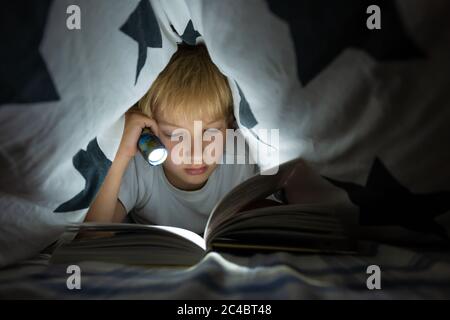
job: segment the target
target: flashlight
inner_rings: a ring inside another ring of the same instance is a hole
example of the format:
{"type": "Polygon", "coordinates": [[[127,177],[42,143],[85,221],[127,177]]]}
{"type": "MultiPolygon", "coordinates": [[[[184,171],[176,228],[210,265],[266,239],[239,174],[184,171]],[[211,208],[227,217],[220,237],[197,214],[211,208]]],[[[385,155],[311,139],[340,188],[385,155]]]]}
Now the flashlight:
{"type": "Polygon", "coordinates": [[[144,128],[138,140],[138,148],[146,161],[151,165],[154,166],[158,165],[162,163],[166,160],[167,156],[167,151],[164,145],[156,135],[154,135],[150,128],[144,128]]]}

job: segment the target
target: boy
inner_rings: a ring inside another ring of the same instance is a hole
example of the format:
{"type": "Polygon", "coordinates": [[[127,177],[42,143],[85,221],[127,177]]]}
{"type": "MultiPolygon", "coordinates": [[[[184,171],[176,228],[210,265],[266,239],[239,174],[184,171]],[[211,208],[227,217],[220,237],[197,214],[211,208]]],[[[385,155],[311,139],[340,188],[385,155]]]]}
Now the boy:
{"type": "Polygon", "coordinates": [[[177,153],[172,151],[178,142],[176,138],[177,129],[182,129],[190,133],[192,147],[198,133],[194,132],[194,120],[201,121],[203,132],[222,133],[224,147],[227,128],[233,128],[234,119],[232,94],[226,78],[218,69],[211,60],[206,47],[202,44],[195,46],[180,45],[177,51],[138,104],[138,108],[133,108],[125,114],[125,126],[118,151],[101,188],[89,209],[85,221],[108,222],[122,222],[128,213],[132,212],[132,217],[137,223],[167,225],[189,229],[198,233],[203,232],[209,215],[216,203],[235,186],[258,172],[258,167],[253,164],[217,164],[218,160],[224,155],[217,151],[213,163],[206,163],[202,157],[203,150],[212,142],[200,138],[202,150],[195,152],[195,148],[183,156],[190,158],[187,163],[179,164],[174,158],[177,153]],[[144,127],[149,127],[161,140],[168,150],[168,157],[162,165],[151,167],[137,151],[137,141],[144,127]]]}

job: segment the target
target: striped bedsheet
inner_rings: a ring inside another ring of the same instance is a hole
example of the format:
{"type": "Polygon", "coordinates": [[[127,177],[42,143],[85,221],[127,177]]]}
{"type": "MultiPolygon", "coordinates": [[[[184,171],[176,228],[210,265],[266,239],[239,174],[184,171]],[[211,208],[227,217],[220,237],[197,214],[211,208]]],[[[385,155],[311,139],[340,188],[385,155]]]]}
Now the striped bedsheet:
{"type": "Polygon", "coordinates": [[[427,250],[416,250],[384,245],[372,244],[373,255],[365,256],[323,255],[318,254],[296,255],[284,253],[258,254],[248,257],[240,257],[210,252],[198,265],[186,269],[150,268],[94,262],[83,262],[79,264],[81,271],[81,290],[68,290],[66,283],[67,278],[66,265],[48,265],[48,255],[43,255],[0,271],[0,297],[9,299],[22,298],[57,299],[420,299],[450,299],[450,256],[448,252],[427,250]],[[366,282],[369,276],[366,268],[371,265],[378,265],[381,271],[381,290],[368,290],[366,282]]]}

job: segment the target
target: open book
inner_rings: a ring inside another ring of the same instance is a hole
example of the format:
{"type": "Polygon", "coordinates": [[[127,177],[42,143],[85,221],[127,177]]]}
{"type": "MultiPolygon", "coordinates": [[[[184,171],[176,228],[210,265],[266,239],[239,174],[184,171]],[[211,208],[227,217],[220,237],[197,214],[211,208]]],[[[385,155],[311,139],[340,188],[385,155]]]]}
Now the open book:
{"type": "Polygon", "coordinates": [[[70,263],[85,260],[91,260],[143,265],[166,266],[188,266],[199,262],[208,251],[246,252],[275,251],[304,252],[355,253],[356,241],[346,233],[346,225],[337,217],[333,208],[322,203],[273,204],[273,205],[251,209],[251,205],[266,198],[278,190],[283,190],[286,182],[294,173],[301,160],[292,160],[281,165],[275,175],[256,175],[237,186],[224,196],[212,211],[204,231],[204,237],[185,229],[173,227],[119,223],[111,224],[88,223],[69,225],[66,231],[79,234],[73,241],[64,242],[55,250],[50,263],[70,263]]]}

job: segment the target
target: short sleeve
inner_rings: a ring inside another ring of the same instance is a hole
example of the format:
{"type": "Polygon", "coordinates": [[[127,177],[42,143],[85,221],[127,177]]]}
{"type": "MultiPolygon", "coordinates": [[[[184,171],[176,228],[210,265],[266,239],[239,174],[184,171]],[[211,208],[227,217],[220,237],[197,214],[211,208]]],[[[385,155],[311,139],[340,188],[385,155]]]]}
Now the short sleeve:
{"type": "Polygon", "coordinates": [[[128,214],[136,205],[138,201],[138,193],[139,195],[138,186],[137,173],[135,159],[133,158],[129,163],[127,168],[122,178],[122,179],[118,195],[118,199],[123,205],[128,214]]]}

